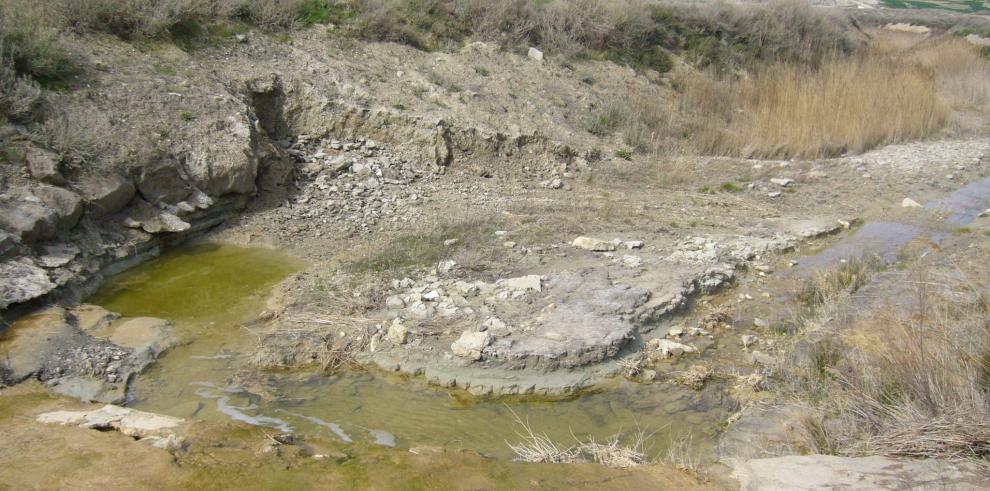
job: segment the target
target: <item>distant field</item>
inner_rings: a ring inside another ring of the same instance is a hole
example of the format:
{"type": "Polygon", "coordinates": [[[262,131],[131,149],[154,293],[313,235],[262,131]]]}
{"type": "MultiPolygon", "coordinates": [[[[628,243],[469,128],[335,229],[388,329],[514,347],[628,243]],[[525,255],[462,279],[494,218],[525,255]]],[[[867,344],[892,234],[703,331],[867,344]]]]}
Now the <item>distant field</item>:
{"type": "Polygon", "coordinates": [[[990,1],[982,0],[882,0],[887,7],[895,8],[914,9],[939,9],[970,13],[983,12],[990,12],[990,1]]]}

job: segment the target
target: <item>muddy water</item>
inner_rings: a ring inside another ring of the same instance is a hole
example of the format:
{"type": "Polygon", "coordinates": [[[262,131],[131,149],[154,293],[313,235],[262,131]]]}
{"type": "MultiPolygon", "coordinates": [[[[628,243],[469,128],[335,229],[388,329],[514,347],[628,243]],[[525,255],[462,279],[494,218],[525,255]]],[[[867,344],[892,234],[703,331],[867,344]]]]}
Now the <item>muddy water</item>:
{"type": "Polygon", "coordinates": [[[533,428],[565,443],[588,434],[600,440],[617,433],[630,436],[640,429],[656,432],[651,452],[659,456],[670,441],[689,436],[699,453],[711,453],[717,426],[729,414],[715,387],[698,392],[663,384],[642,385],[619,380],[601,390],[564,401],[491,401],[426,385],[423,381],[367,372],[347,372],[331,376],[302,372],[257,372],[249,366],[250,351],[258,340],[246,325],[264,309],[264,299],[275,283],[304,266],[272,250],[211,245],[201,245],[174,252],[117,277],[89,301],[128,316],[155,316],[171,320],[184,344],[170,351],[133,383],[129,406],[180,417],[216,421],[232,420],[315,437],[406,448],[426,445],[473,449],[487,455],[507,459],[513,456],[506,442],[517,442],[515,416],[528,420],[533,428]]]}

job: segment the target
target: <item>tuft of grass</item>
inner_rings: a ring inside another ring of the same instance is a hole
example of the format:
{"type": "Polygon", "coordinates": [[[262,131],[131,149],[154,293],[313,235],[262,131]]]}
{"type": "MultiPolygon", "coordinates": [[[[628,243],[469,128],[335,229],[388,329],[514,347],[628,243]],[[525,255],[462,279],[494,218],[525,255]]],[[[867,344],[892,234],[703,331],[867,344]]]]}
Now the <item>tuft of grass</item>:
{"type": "Polygon", "coordinates": [[[626,111],[622,104],[613,101],[609,101],[603,105],[603,107],[586,122],[585,129],[590,133],[596,136],[602,137],[607,136],[613,133],[625,119],[626,115],[626,111]]]}
{"type": "Polygon", "coordinates": [[[491,74],[490,70],[482,66],[476,66],[474,69],[476,74],[477,74],[483,77],[487,77],[491,74]]]}
{"type": "Polygon", "coordinates": [[[742,192],[744,189],[732,182],[724,182],[719,188],[722,192],[737,193],[742,192]]]}
{"type": "Polygon", "coordinates": [[[188,111],[182,111],[179,116],[181,120],[186,122],[190,122],[196,119],[196,116],[192,113],[188,111]]]}
{"type": "Polygon", "coordinates": [[[861,258],[852,258],[822,272],[817,273],[806,281],[797,295],[798,300],[812,309],[816,309],[828,304],[837,297],[843,294],[854,293],[868,283],[884,266],[882,259],[876,256],[866,256],[861,258]]]}

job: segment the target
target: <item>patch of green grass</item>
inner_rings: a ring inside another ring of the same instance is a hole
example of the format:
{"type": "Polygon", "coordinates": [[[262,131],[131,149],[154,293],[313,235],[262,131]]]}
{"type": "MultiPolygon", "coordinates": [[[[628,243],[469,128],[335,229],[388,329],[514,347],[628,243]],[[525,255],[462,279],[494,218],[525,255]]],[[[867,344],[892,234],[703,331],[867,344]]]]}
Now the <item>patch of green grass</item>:
{"type": "Polygon", "coordinates": [[[491,74],[490,70],[484,67],[480,66],[476,66],[474,69],[476,74],[477,74],[483,77],[487,77],[491,74]]]}
{"type": "Polygon", "coordinates": [[[306,27],[318,24],[326,25],[329,24],[339,25],[351,22],[356,17],[357,13],[350,5],[327,1],[328,0],[305,0],[299,7],[299,18],[306,27]]]}
{"type": "Polygon", "coordinates": [[[702,194],[714,194],[714,191],[711,186],[705,185],[707,186],[703,186],[698,189],[698,192],[702,194]]]}
{"type": "Polygon", "coordinates": [[[732,193],[738,193],[744,191],[741,187],[732,182],[725,182],[718,188],[722,191],[732,193]]]}
{"type": "Polygon", "coordinates": [[[175,68],[169,64],[161,63],[154,63],[153,67],[156,73],[167,76],[175,76],[177,72],[175,68]]]}
{"type": "Polygon", "coordinates": [[[616,151],[616,156],[627,161],[631,161],[633,156],[633,151],[629,149],[620,149],[616,151]]]}
{"type": "Polygon", "coordinates": [[[968,234],[973,233],[973,229],[972,228],[967,226],[962,226],[964,227],[959,227],[954,230],[955,235],[956,234],[968,234]]]}
{"type": "Polygon", "coordinates": [[[396,103],[392,105],[393,108],[399,110],[406,110],[408,109],[404,104],[400,103],[396,103]]]}
{"type": "Polygon", "coordinates": [[[469,221],[460,223],[440,225],[424,231],[414,232],[399,236],[375,249],[364,258],[348,264],[349,271],[358,273],[367,272],[395,275],[402,274],[415,270],[434,268],[440,262],[449,258],[461,247],[466,244],[476,244],[490,238],[494,229],[492,224],[479,221],[469,221]],[[451,243],[451,239],[456,239],[451,243]]]}
{"type": "Polygon", "coordinates": [[[180,119],[184,121],[188,122],[192,121],[196,119],[196,116],[192,113],[188,111],[182,111],[180,114],[180,119]]]}

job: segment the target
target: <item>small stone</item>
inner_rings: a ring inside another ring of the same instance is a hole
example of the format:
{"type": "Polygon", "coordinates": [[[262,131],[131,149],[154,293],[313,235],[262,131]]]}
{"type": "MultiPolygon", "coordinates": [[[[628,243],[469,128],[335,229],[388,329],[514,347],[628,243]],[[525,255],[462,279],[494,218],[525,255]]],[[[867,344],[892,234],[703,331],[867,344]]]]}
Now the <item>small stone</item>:
{"type": "Polygon", "coordinates": [[[640,249],[644,247],[644,241],[640,240],[632,240],[634,241],[629,241],[625,242],[625,247],[632,250],[633,249],[640,249]]]}
{"type": "Polygon", "coordinates": [[[759,328],[768,328],[770,324],[769,323],[768,321],[761,318],[754,318],[753,322],[754,326],[755,326],[759,328]]]}
{"type": "Polygon", "coordinates": [[[449,259],[447,259],[440,262],[437,266],[436,271],[437,269],[437,274],[442,275],[447,273],[454,269],[457,265],[456,261],[449,259]]]}
{"type": "Polygon", "coordinates": [[[621,263],[624,267],[631,268],[637,268],[643,265],[643,259],[638,256],[628,255],[624,255],[621,259],[621,263]]]}
{"type": "Polygon", "coordinates": [[[542,51],[534,47],[530,47],[528,51],[527,56],[531,59],[542,62],[544,56],[542,51]]]}
{"type": "Polygon", "coordinates": [[[667,337],[678,338],[682,336],[684,332],[682,328],[678,327],[674,327],[669,329],[668,328],[667,337]]]}
{"type": "Polygon", "coordinates": [[[451,344],[451,350],[454,355],[476,361],[482,359],[482,350],[490,344],[492,340],[491,334],[487,332],[475,331],[464,331],[458,340],[451,344]]]}
{"type": "Polygon", "coordinates": [[[408,340],[408,329],[404,324],[397,322],[393,322],[389,327],[387,333],[387,339],[391,342],[398,345],[405,344],[408,340]]]}
{"type": "Polygon", "coordinates": [[[424,294],[423,293],[422,299],[426,301],[437,301],[440,299],[441,295],[437,290],[432,290],[428,292],[424,294]]]}
{"type": "Polygon", "coordinates": [[[386,298],[385,305],[386,303],[386,308],[396,310],[405,308],[405,303],[401,296],[397,295],[393,295],[386,298]]]}
{"type": "Polygon", "coordinates": [[[745,334],[741,336],[741,341],[744,348],[748,348],[754,344],[758,341],[758,337],[754,335],[750,334],[745,334]]]}
{"type": "Polygon", "coordinates": [[[987,209],[985,210],[979,214],[979,217],[982,218],[990,217],[990,209],[987,209]]]}
{"type": "Polygon", "coordinates": [[[779,198],[782,194],[781,192],[777,191],[771,191],[773,192],[768,192],[767,195],[770,198],[779,198]]]}
{"type": "Polygon", "coordinates": [[[782,187],[790,187],[794,182],[794,180],[789,178],[771,178],[770,181],[772,183],[778,185],[782,187]]]}
{"type": "Polygon", "coordinates": [[[920,208],[923,206],[922,205],[910,198],[904,198],[901,203],[902,208],[920,208]]]}
{"type": "Polygon", "coordinates": [[[516,247],[517,243],[513,241],[507,241],[503,243],[503,247],[511,249],[516,247]]]}
{"type": "Polygon", "coordinates": [[[450,239],[444,240],[443,245],[447,247],[452,246],[458,243],[460,239],[452,238],[454,239],[450,239]]]}

